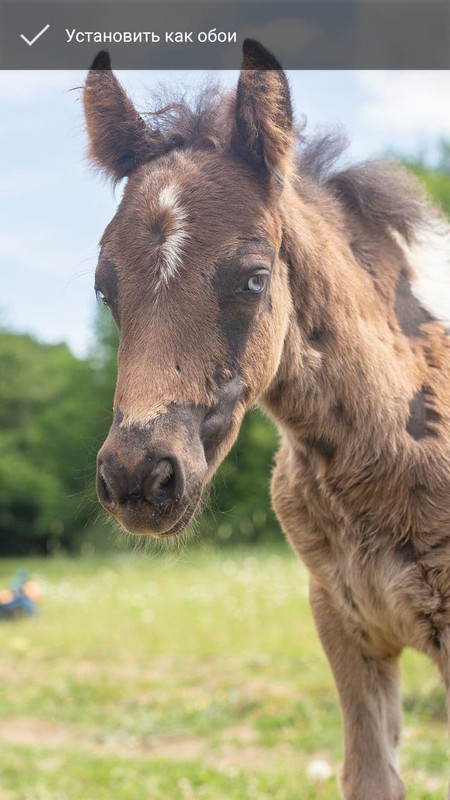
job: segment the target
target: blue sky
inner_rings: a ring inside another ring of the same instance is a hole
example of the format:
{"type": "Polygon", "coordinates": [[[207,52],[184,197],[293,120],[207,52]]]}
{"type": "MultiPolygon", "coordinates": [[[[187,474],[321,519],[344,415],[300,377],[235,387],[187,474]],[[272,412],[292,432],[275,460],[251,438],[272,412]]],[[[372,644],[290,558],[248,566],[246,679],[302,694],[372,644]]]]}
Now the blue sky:
{"type": "MultiPolygon", "coordinates": [[[[73,72],[2,72],[0,76],[0,100],[2,111],[0,130],[2,165],[0,176],[0,323],[16,330],[30,332],[46,342],[66,341],[76,354],[84,355],[92,342],[92,323],[94,312],[93,276],[97,257],[97,243],[105,226],[114,213],[121,191],[115,193],[90,170],[84,158],[86,140],[79,89],[86,75],[73,72]]],[[[351,141],[348,158],[358,160],[392,151],[412,156],[423,150],[432,161],[439,138],[450,137],[450,72],[305,72],[289,72],[295,108],[298,116],[306,114],[310,128],[340,125],[346,129],[351,141]]],[[[156,84],[195,84],[205,79],[204,73],[120,72],[118,76],[141,110],[145,110],[147,90],[156,84]]],[[[437,267],[427,288],[438,304],[444,294],[450,298],[450,274],[437,267]]],[[[234,84],[237,72],[220,73],[223,84],[234,84]]]]}

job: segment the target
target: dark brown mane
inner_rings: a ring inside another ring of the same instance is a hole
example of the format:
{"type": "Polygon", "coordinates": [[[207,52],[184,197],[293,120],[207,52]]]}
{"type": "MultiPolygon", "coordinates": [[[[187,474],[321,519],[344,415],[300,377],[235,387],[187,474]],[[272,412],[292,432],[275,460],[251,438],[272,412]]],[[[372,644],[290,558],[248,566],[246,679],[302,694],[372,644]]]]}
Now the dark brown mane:
{"type": "MultiPolygon", "coordinates": [[[[310,134],[306,131],[307,125],[304,119],[296,131],[296,171],[310,199],[325,205],[336,199],[342,210],[355,213],[376,232],[376,229],[396,231],[408,244],[412,243],[436,216],[436,210],[432,208],[422,186],[416,178],[394,159],[370,160],[349,166],[342,167],[342,159],[348,147],[348,139],[340,129],[310,134]]],[[[168,151],[175,149],[228,150],[234,124],[235,93],[221,91],[217,85],[209,85],[192,97],[183,94],[169,98],[161,94],[153,96],[152,103],[158,110],[144,114],[152,128],[164,137],[168,151]]]]}
{"type": "Polygon", "coordinates": [[[409,244],[413,242],[423,228],[427,227],[436,215],[429,202],[422,185],[403,165],[393,159],[370,160],[340,169],[339,162],[348,145],[347,137],[339,132],[330,132],[309,137],[301,135],[298,143],[297,169],[299,177],[307,177],[317,185],[321,186],[340,202],[343,208],[356,214],[373,229],[394,230],[409,244]]]}
{"type": "Polygon", "coordinates": [[[233,125],[234,93],[221,90],[218,85],[212,84],[198,91],[195,95],[183,92],[170,96],[163,90],[152,94],[151,105],[158,110],[143,113],[152,128],[162,134],[172,149],[212,149],[225,150],[229,148],[230,135],[233,125]]]}

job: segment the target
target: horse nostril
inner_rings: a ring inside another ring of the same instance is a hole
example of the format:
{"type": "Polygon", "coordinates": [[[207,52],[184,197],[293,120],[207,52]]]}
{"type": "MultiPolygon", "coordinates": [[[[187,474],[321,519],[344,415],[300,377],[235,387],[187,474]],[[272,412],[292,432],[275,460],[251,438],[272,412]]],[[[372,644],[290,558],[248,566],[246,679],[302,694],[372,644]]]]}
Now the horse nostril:
{"type": "Polygon", "coordinates": [[[106,459],[103,455],[98,461],[97,476],[97,492],[100,502],[110,511],[114,513],[124,507],[137,509],[143,504],[150,506],[159,513],[171,506],[179,503],[184,495],[185,487],[185,478],[183,465],[176,456],[167,456],[160,458],[149,453],[137,467],[128,470],[115,454],[109,454],[106,459]]]}
{"type": "Polygon", "coordinates": [[[146,477],[142,489],[142,495],[150,504],[156,500],[160,502],[165,499],[164,495],[168,495],[171,483],[174,479],[174,471],[171,462],[167,459],[161,459],[150,471],[146,477]]]}
{"type": "Polygon", "coordinates": [[[167,460],[163,460],[158,466],[158,473],[155,485],[158,489],[162,489],[167,487],[174,482],[175,476],[174,470],[171,463],[167,460]]]}
{"type": "Polygon", "coordinates": [[[113,493],[105,478],[105,477],[102,465],[97,472],[97,493],[100,500],[104,505],[110,506],[114,504],[115,498],[113,493]]]}
{"type": "Polygon", "coordinates": [[[145,477],[142,488],[142,495],[147,502],[160,506],[170,502],[178,502],[181,498],[184,492],[184,474],[181,466],[176,458],[171,458],[167,457],[162,459],[153,465],[145,477]]]}

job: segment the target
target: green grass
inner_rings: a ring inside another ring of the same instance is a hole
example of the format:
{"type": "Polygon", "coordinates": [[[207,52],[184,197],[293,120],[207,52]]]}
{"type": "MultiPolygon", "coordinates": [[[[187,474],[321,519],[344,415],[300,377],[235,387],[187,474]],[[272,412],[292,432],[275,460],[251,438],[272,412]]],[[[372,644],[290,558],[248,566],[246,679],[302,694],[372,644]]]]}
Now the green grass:
{"type": "MultiPolygon", "coordinates": [[[[109,555],[102,558],[27,561],[27,565],[43,587],[43,599],[38,617],[0,623],[0,800],[165,800],[337,800],[337,776],[342,756],[340,715],[331,675],[314,629],[308,605],[306,572],[288,549],[212,550],[195,548],[177,556],[109,555]],[[315,775],[319,765],[330,774],[315,775]]],[[[405,733],[401,756],[401,770],[408,787],[408,800],[429,800],[445,796],[447,744],[444,695],[436,672],[425,659],[408,651],[403,662],[405,733]]],[[[5,586],[19,562],[0,560],[0,586],[5,586]]]]}

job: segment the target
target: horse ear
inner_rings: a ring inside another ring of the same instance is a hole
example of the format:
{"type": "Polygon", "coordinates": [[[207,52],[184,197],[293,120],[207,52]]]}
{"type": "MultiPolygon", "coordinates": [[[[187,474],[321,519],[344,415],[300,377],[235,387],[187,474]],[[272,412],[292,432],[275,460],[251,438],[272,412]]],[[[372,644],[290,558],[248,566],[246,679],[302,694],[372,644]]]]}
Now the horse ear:
{"type": "Polygon", "coordinates": [[[140,164],[164,152],[164,139],[160,133],[152,131],[139,114],[128,96],[111,71],[111,64],[108,52],[102,50],[94,60],[87,78],[83,95],[85,116],[89,138],[89,146],[88,155],[98,167],[102,168],[116,181],[128,175],[140,164]]]}
{"type": "Polygon", "coordinates": [[[256,167],[264,169],[281,181],[289,167],[294,143],[293,124],[293,113],[288,82],[280,64],[271,53],[255,40],[246,39],[243,44],[243,63],[237,89],[236,102],[236,124],[235,147],[242,156],[256,167]]]}

